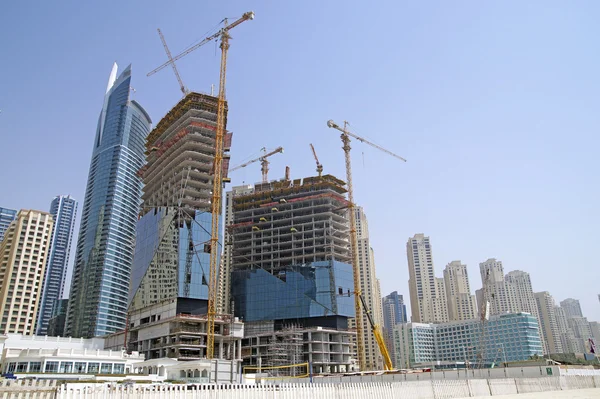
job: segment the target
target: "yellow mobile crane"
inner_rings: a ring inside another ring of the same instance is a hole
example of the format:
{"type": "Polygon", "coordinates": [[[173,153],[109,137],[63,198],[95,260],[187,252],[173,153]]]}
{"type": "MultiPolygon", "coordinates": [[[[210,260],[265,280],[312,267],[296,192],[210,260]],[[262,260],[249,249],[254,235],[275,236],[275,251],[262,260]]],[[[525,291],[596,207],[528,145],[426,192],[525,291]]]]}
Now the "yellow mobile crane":
{"type": "MultiPolygon", "coordinates": [[[[350,237],[355,297],[355,315],[357,334],[357,350],[360,370],[364,369],[366,362],[364,347],[363,326],[361,307],[361,293],[360,274],[358,258],[358,246],[356,224],[355,206],[353,192],[350,150],[350,136],[405,162],[407,160],[390,151],[348,131],[348,122],[345,120],[343,129],[332,120],[328,120],[327,126],[333,128],[342,132],[341,138],[345,155],[346,173],[349,205],[348,205],[350,224],[350,237]]],[[[381,344],[385,347],[385,343],[381,340],[381,344]]]]}
{"type": "Polygon", "coordinates": [[[367,307],[363,296],[359,293],[359,297],[371,327],[372,331],[381,353],[383,358],[385,370],[393,370],[393,365],[383,337],[383,334],[380,326],[374,323],[367,307]]]}
{"type": "Polygon", "coordinates": [[[223,21],[224,26],[219,31],[187,49],[147,74],[150,76],[212,40],[220,39],[221,57],[216,130],[215,141],[215,155],[213,165],[213,172],[212,203],[211,201],[212,215],[210,247],[208,315],[206,359],[214,358],[214,340],[217,290],[218,250],[219,219],[221,210],[222,184],[223,145],[225,129],[226,73],[228,51],[230,46],[229,41],[231,37],[228,31],[246,21],[254,19],[254,12],[250,11],[229,25],[227,17],[223,21]]]}

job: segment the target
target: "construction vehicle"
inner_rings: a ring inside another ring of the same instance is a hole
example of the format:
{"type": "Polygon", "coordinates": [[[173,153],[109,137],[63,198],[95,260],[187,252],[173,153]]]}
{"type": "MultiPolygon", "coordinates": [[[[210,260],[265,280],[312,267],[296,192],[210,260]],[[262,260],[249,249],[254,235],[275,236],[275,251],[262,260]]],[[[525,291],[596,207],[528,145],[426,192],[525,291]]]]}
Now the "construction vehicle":
{"type": "Polygon", "coordinates": [[[260,160],[261,165],[262,183],[267,183],[268,181],[269,163],[268,159],[269,157],[278,153],[283,153],[284,151],[283,147],[279,146],[274,150],[267,153],[265,146],[260,150],[264,152],[261,156],[229,169],[230,173],[237,170],[245,167],[260,160]]]}
{"type": "Polygon", "coordinates": [[[348,192],[348,208],[350,223],[350,237],[355,298],[355,315],[357,334],[357,351],[360,370],[364,370],[366,363],[363,332],[361,306],[361,302],[360,298],[361,294],[360,271],[358,257],[358,242],[356,226],[355,203],[354,204],[352,177],[350,152],[351,148],[350,143],[350,136],[405,162],[407,160],[390,151],[348,131],[348,122],[344,120],[344,127],[342,128],[333,121],[329,119],[327,126],[342,132],[341,137],[345,156],[347,188],[348,192]]]}
{"type": "Polygon", "coordinates": [[[384,366],[385,370],[393,370],[393,366],[392,361],[384,341],[383,334],[380,326],[374,323],[370,313],[371,313],[368,309],[362,294],[358,294],[364,310],[371,327],[372,331],[381,353],[384,362],[384,366]]]}
{"type": "Polygon", "coordinates": [[[215,155],[213,165],[213,181],[211,207],[212,211],[210,250],[209,277],[208,291],[209,293],[207,318],[208,318],[207,328],[206,357],[211,360],[214,356],[216,303],[217,295],[217,282],[218,266],[217,262],[219,253],[218,243],[219,233],[219,221],[221,210],[223,175],[222,167],[223,163],[223,148],[225,132],[226,75],[228,51],[230,46],[229,42],[231,38],[229,31],[244,22],[254,19],[255,13],[251,11],[246,13],[229,25],[227,17],[223,21],[223,27],[213,34],[187,49],[147,74],[148,77],[207,43],[217,39],[221,41],[220,47],[221,51],[216,129],[215,140],[215,155]]]}
{"type": "Polygon", "coordinates": [[[317,167],[316,170],[318,174],[318,177],[322,177],[323,167],[324,166],[320,163],[313,145],[314,144],[310,143],[311,151],[312,149],[313,156],[316,162],[317,167]]]}
{"type": "Polygon", "coordinates": [[[179,84],[181,90],[184,96],[189,92],[185,86],[182,80],[178,71],[175,63],[173,59],[170,51],[168,47],[165,39],[160,29],[157,29],[159,35],[164,48],[168,58],[171,63],[172,68],[179,84]]]}

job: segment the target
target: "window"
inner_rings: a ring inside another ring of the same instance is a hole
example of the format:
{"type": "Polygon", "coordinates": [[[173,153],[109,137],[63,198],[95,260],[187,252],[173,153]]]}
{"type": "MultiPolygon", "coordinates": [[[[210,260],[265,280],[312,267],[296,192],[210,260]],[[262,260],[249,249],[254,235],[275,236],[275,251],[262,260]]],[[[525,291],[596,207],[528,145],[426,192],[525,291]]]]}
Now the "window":
{"type": "Polygon", "coordinates": [[[71,362],[61,362],[59,372],[62,373],[71,373],[73,369],[73,363],[71,362]]]}
{"type": "Polygon", "coordinates": [[[112,372],[112,363],[102,363],[101,368],[101,374],[111,374],[112,372]]]}
{"type": "Polygon", "coordinates": [[[89,363],[88,366],[88,373],[98,373],[99,369],[99,363],[89,363]]]}
{"type": "Polygon", "coordinates": [[[16,372],[26,372],[27,370],[28,363],[26,362],[18,362],[16,368],[16,372]]]}
{"type": "Polygon", "coordinates": [[[76,373],[85,373],[86,369],[86,363],[84,362],[75,362],[74,369],[72,370],[76,373]]]}
{"type": "Polygon", "coordinates": [[[29,368],[29,372],[41,372],[41,362],[30,362],[29,368]]]}
{"type": "Polygon", "coordinates": [[[56,373],[58,370],[59,366],[59,362],[58,362],[48,361],[50,362],[46,362],[46,364],[44,372],[47,373],[56,373]]]}
{"type": "Polygon", "coordinates": [[[124,374],[124,364],[114,364],[113,374],[124,374]]]}

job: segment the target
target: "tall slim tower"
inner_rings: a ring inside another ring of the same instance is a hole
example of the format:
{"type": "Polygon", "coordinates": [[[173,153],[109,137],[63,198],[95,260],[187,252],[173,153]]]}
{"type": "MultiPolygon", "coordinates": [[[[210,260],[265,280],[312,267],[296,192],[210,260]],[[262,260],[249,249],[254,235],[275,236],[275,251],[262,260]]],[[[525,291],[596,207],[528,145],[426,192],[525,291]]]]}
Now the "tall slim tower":
{"type": "MultiPolygon", "coordinates": [[[[365,312],[370,312],[372,318],[375,323],[381,326],[383,325],[383,314],[381,306],[381,296],[376,275],[374,256],[374,252],[370,245],[370,242],[367,217],[362,207],[358,206],[355,208],[357,236],[358,238],[358,248],[361,290],[364,299],[368,308],[363,311],[363,332],[365,351],[366,365],[365,370],[379,370],[383,369],[383,359],[376,341],[373,334],[365,312]]],[[[349,319],[349,327],[356,328],[354,319],[349,319]]]]}
{"type": "Polygon", "coordinates": [[[42,278],[44,274],[50,245],[50,237],[53,225],[53,218],[49,213],[32,210],[21,210],[18,214],[16,220],[11,223],[5,233],[5,238],[0,244],[0,310],[2,317],[0,324],[0,334],[13,333],[31,335],[35,333],[36,316],[40,300],[42,288],[42,278]]]}
{"type": "Polygon", "coordinates": [[[432,256],[432,250],[429,237],[425,237],[424,234],[415,234],[415,236],[409,239],[407,243],[407,253],[409,272],[409,287],[411,302],[411,306],[412,322],[423,323],[436,323],[449,321],[446,296],[443,278],[436,278],[432,256]]]}
{"type": "Polygon", "coordinates": [[[406,306],[402,295],[399,295],[397,291],[393,291],[392,293],[382,298],[382,303],[385,334],[386,345],[387,347],[395,367],[400,368],[403,366],[398,364],[397,364],[393,333],[394,334],[394,326],[407,322],[406,306]]]}
{"type": "Polygon", "coordinates": [[[448,306],[449,321],[471,320],[476,318],[477,309],[475,296],[471,294],[468,276],[467,267],[459,261],[453,261],[448,264],[444,270],[444,278],[446,295],[448,306]]]}
{"type": "Polygon", "coordinates": [[[17,211],[12,209],[4,208],[0,207],[0,242],[2,242],[4,235],[5,231],[7,230],[11,222],[15,219],[17,215],[17,211]]]}
{"type": "Polygon", "coordinates": [[[110,75],[93,145],[93,151],[84,201],[65,328],[66,336],[89,337],[103,335],[125,329],[129,288],[134,248],[136,222],[141,203],[142,181],[136,173],[145,163],[145,140],[151,128],[151,119],[141,105],[130,99],[131,65],[117,77],[117,66],[115,62],[110,75]]]}
{"type": "Polygon", "coordinates": [[[540,321],[540,331],[545,342],[546,348],[545,352],[550,354],[563,353],[563,349],[556,312],[556,303],[548,291],[542,291],[534,294],[537,304],[540,321]]]}
{"type": "Polygon", "coordinates": [[[47,332],[48,322],[52,316],[52,311],[56,300],[61,299],[63,295],[65,282],[66,277],[77,210],[77,202],[69,196],[57,196],[52,202],[50,208],[50,213],[54,219],[54,223],[51,238],[51,242],[45,274],[43,282],[43,288],[40,306],[38,310],[38,318],[36,330],[36,335],[46,335],[47,332]]]}

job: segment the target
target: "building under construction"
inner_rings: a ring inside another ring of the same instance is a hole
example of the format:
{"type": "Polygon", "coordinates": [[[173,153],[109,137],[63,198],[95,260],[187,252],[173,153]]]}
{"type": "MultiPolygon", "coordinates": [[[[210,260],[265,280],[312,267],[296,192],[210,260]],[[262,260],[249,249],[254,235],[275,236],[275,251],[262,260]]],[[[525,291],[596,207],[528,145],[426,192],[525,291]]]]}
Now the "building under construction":
{"type": "MultiPolygon", "coordinates": [[[[211,205],[215,151],[217,97],[193,92],[186,95],[157,125],[147,138],[147,164],[138,172],[144,183],[143,205],[136,229],[136,241],[129,299],[128,325],[121,342],[129,349],[146,354],[146,359],[159,359],[165,357],[181,360],[199,360],[207,357],[207,313],[212,211],[211,205]]],[[[222,359],[226,355],[233,361],[238,360],[241,352],[240,346],[244,325],[230,315],[217,315],[216,321],[214,354],[222,359]]],[[[224,150],[228,151],[232,136],[228,133],[224,150]]],[[[226,176],[228,162],[224,162],[224,176],[226,176]]],[[[112,337],[110,341],[113,346],[119,338],[112,337]]]]}
{"type": "Polygon", "coordinates": [[[284,179],[253,186],[234,187],[227,197],[226,219],[227,241],[222,273],[231,273],[231,298],[234,308],[234,314],[244,321],[248,330],[244,338],[243,355],[245,364],[258,365],[292,364],[311,361],[315,372],[347,372],[352,364],[350,339],[353,333],[348,330],[348,318],[354,316],[353,279],[350,257],[349,228],[345,183],[331,175],[292,180],[284,179]],[[302,352],[278,350],[278,347],[294,347],[302,352]],[[327,329],[325,336],[310,332],[327,329]]]}

